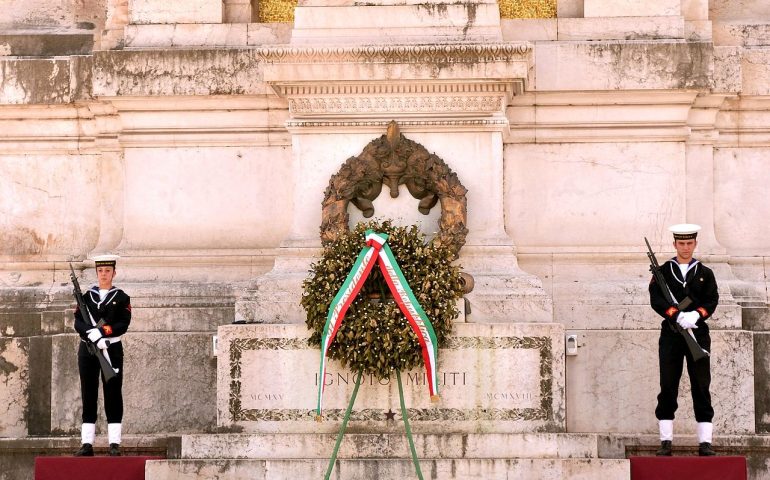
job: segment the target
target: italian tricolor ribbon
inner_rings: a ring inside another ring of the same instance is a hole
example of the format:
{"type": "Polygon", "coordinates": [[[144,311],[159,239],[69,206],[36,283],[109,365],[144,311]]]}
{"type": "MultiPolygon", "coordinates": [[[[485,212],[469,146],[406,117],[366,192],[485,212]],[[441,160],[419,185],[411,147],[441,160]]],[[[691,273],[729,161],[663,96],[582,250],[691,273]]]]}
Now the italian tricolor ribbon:
{"type": "Polygon", "coordinates": [[[375,264],[379,261],[381,271],[397,304],[417,336],[421,348],[426,370],[430,394],[433,401],[438,401],[438,382],[437,369],[438,343],[432,324],[412,292],[387,242],[388,235],[366,230],[366,245],[359,254],[351,270],[330,305],[321,341],[321,352],[318,397],[317,398],[317,419],[321,418],[322,400],[326,367],[326,354],[351,304],[362,287],[375,264]]]}

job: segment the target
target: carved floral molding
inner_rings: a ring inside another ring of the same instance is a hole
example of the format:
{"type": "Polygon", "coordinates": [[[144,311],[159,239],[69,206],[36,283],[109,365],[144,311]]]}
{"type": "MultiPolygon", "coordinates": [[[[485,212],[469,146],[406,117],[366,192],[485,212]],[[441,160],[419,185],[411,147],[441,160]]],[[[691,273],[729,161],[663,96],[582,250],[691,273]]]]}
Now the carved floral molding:
{"type": "Polygon", "coordinates": [[[255,52],[261,60],[269,64],[278,63],[398,63],[421,64],[466,64],[526,61],[532,49],[532,45],[526,42],[516,43],[457,44],[435,45],[371,45],[308,47],[289,47],[283,46],[258,48],[255,52]]]}

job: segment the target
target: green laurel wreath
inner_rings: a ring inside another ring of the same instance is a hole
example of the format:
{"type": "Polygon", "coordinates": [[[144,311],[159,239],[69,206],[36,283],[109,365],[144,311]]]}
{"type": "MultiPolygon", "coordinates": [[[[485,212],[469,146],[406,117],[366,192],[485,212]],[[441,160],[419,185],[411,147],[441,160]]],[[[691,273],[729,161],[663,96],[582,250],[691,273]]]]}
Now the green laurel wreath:
{"type": "MultiPolygon", "coordinates": [[[[403,273],[415,296],[432,323],[440,346],[451,332],[453,320],[460,314],[455,305],[463,292],[459,268],[451,264],[452,254],[448,248],[425,241],[425,237],[416,226],[399,227],[386,220],[359,223],[352,231],[342,232],[339,237],[324,248],[322,259],[311,265],[310,275],[303,283],[302,306],[307,313],[306,323],[312,334],[308,343],[319,348],[329,306],[351,269],[358,254],[365,245],[365,230],[370,229],[389,235],[388,243],[403,273]]],[[[361,290],[352,303],[328,351],[328,356],[338,360],[349,369],[386,378],[395,370],[408,370],[423,364],[420,345],[406,318],[393,300],[379,267],[375,265],[361,290]]]]}

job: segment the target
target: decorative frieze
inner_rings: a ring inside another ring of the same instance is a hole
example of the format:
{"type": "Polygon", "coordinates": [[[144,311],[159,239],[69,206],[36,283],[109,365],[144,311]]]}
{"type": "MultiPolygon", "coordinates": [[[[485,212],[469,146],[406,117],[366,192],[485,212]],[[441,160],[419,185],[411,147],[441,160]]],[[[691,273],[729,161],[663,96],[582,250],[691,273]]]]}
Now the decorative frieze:
{"type": "Polygon", "coordinates": [[[266,63],[390,63],[431,64],[480,63],[526,61],[533,48],[528,42],[506,43],[499,43],[408,45],[357,45],[353,46],[295,47],[280,46],[274,47],[264,47],[256,50],[257,55],[266,63]]]}
{"type": "Polygon", "coordinates": [[[412,114],[417,113],[434,113],[443,112],[462,113],[466,112],[481,113],[489,113],[500,112],[504,108],[505,100],[503,96],[445,96],[425,97],[376,97],[372,98],[358,97],[303,98],[289,99],[289,110],[292,115],[321,114],[389,114],[396,112],[412,114]]]}

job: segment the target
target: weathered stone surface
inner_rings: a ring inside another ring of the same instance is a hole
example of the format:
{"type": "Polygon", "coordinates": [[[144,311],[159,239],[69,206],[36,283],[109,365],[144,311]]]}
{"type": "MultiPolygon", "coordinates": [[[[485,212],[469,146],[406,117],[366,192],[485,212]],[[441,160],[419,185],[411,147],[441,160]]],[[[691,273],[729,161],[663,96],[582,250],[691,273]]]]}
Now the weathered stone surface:
{"type": "Polygon", "coordinates": [[[731,20],[754,19],[766,19],[770,18],[770,3],[763,0],[709,0],[709,15],[712,20],[731,20]]]}
{"type": "Polygon", "coordinates": [[[230,49],[224,50],[197,49],[191,50],[100,51],[94,54],[94,94],[98,96],[162,95],[238,95],[259,94],[267,91],[262,81],[262,74],[257,53],[253,50],[230,49]]]}
{"type": "Polygon", "coordinates": [[[681,0],[614,0],[610,2],[599,0],[584,0],[584,15],[586,18],[593,17],[624,17],[647,16],[676,16],[681,14],[681,0]]]}
{"type": "MultiPolygon", "coordinates": [[[[206,431],[214,428],[216,419],[216,396],[215,392],[216,360],[212,355],[212,335],[205,333],[134,333],[130,332],[123,337],[125,353],[124,371],[126,375],[123,385],[125,411],[123,423],[125,434],[196,431],[206,431]]],[[[55,337],[52,347],[53,364],[51,398],[51,433],[78,434],[80,426],[81,403],[76,354],[79,340],[75,334],[55,337]]],[[[97,432],[106,432],[106,422],[100,405],[97,432]]]]}
{"type": "Polygon", "coordinates": [[[271,23],[267,24],[259,23],[251,23],[247,25],[247,45],[260,45],[289,44],[291,37],[292,25],[288,23],[271,23]]]}
{"type": "Polygon", "coordinates": [[[572,42],[538,43],[535,48],[535,89],[539,91],[560,90],[667,89],[680,89],[685,88],[708,89],[712,86],[711,77],[713,70],[713,48],[710,43],[672,42],[636,42],[630,43],[618,42],[572,42]]]}
{"type": "MultiPolygon", "coordinates": [[[[452,340],[439,353],[440,404],[431,404],[421,369],[403,373],[406,402],[409,408],[410,422],[417,431],[468,432],[491,431],[563,431],[564,413],[562,402],[564,392],[560,387],[563,364],[563,329],[557,324],[466,324],[455,324],[452,340]],[[518,365],[515,370],[497,370],[494,365],[518,365]]],[[[318,372],[318,349],[307,345],[308,331],[304,325],[234,325],[218,327],[219,347],[217,385],[218,423],[223,427],[244,429],[251,432],[333,432],[337,430],[355,383],[355,375],[331,361],[325,379],[323,415],[328,420],[320,424],[313,421],[318,372]]],[[[352,419],[359,432],[377,432],[388,427],[385,412],[399,410],[399,398],[395,378],[379,380],[366,374],[354,407],[352,419]]]]}
{"type": "Polygon", "coordinates": [[[754,334],[754,352],[755,356],[754,367],[754,384],[756,404],[755,406],[756,416],[756,433],[770,433],[770,365],[767,360],[770,356],[770,332],[758,332],[754,334]]]}
{"type": "MultiPolygon", "coordinates": [[[[567,419],[568,432],[630,432],[654,433],[658,428],[654,413],[659,382],[657,350],[659,331],[621,331],[607,332],[586,330],[579,332],[581,346],[577,356],[567,357],[567,408],[570,413],[567,419]]],[[[752,333],[740,331],[712,331],[711,369],[712,373],[711,393],[715,411],[714,428],[720,434],[742,434],[755,432],[754,359],[752,333]]],[[[696,428],[689,391],[689,380],[685,372],[680,383],[679,404],[675,426],[675,435],[693,434],[696,428]]]]}
{"type": "MultiPolygon", "coordinates": [[[[643,237],[647,236],[653,244],[663,242],[666,226],[676,222],[684,213],[684,193],[675,187],[684,177],[684,145],[675,143],[604,143],[582,144],[574,147],[580,154],[565,155],[572,148],[569,143],[549,144],[509,145],[505,151],[505,177],[511,179],[506,186],[506,230],[513,232],[514,243],[521,248],[544,244],[543,239],[549,244],[551,249],[571,245],[620,245],[637,246],[642,260],[643,237]],[[600,218],[614,227],[603,231],[598,236],[596,231],[584,227],[591,218],[600,218]],[[617,205],[634,204],[634,215],[629,215],[617,205]],[[543,184],[554,186],[548,189],[541,188],[543,184]],[[570,178],[568,182],[559,181],[558,178],[570,178]],[[666,212],[667,217],[661,218],[661,212],[666,212]]],[[[593,113],[602,116],[602,110],[584,111],[583,122],[593,113]]],[[[544,108],[537,115],[549,115],[548,109],[544,108]]]]}
{"type": "Polygon", "coordinates": [[[766,81],[770,73],[770,47],[754,47],[741,50],[742,91],[743,95],[753,95],[757,96],[770,95],[770,82],[766,81]]]}
{"type": "MultiPolygon", "coordinates": [[[[0,222],[0,254],[27,258],[31,255],[84,255],[96,244],[100,226],[92,221],[93,212],[87,210],[86,205],[99,205],[99,189],[94,187],[99,172],[98,157],[93,155],[4,155],[0,156],[0,169],[4,172],[0,179],[0,210],[12,213],[0,222]]],[[[49,130],[48,134],[71,135],[77,126],[75,122],[61,122],[51,122],[50,129],[59,128],[58,132],[49,130]]],[[[16,125],[16,128],[23,129],[24,125],[16,125]]]]}
{"type": "Polygon", "coordinates": [[[765,166],[769,148],[719,148],[714,152],[715,174],[720,180],[715,187],[715,220],[720,227],[719,234],[720,242],[735,254],[760,255],[770,253],[762,239],[764,235],[770,234],[770,225],[764,220],[770,212],[770,205],[766,200],[766,191],[765,187],[770,179],[770,172],[765,166]],[[736,209],[742,209],[741,221],[735,218],[736,209]],[[753,205],[750,209],[742,208],[746,205],[753,205]],[[741,172],[752,172],[752,175],[745,175],[741,172]]]}
{"type": "Polygon", "coordinates": [[[766,46],[770,45],[770,23],[751,23],[736,21],[731,22],[714,22],[713,37],[715,45],[734,46],[766,46]]]}
{"type": "Polygon", "coordinates": [[[712,22],[709,20],[697,20],[689,21],[685,20],[685,39],[691,42],[707,42],[712,41],[712,22]]]}
{"type": "Polygon", "coordinates": [[[291,217],[275,213],[290,207],[292,186],[283,184],[282,179],[291,175],[291,162],[286,147],[273,147],[259,150],[239,147],[177,147],[154,149],[128,149],[125,154],[125,189],[132,192],[125,200],[125,222],[123,232],[123,249],[174,249],[187,250],[191,248],[217,250],[276,247],[287,233],[291,217]],[[168,185],[171,181],[186,185],[184,189],[169,191],[168,185]],[[189,189],[197,191],[195,198],[190,198],[189,189]],[[163,156],[164,162],[158,163],[155,155],[163,156]],[[251,195],[241,195],[244,190],[252,191],[251,195]],[[260,208],[270,203],[275,208],[260,208]],[[163,208],[152,208],[161,204],[163,208]]]}
{"type": "Polygon", "coordinates": [[[685,20],[709,20],[709,0],[681,0],[681,13],[685,20]]]}
{"type": "Polygon", "coordinates": [[[5,24],[34,27],[46,27],[69,26],[75,23],[75,0],[65,0],[53,2],[42,0],[8,0],[8,2],[4,2],[2,13],[0,15],[0,24],[5,24]]]}
{"type": "Polygon", "coordinates": [[[217,24],[222,23],[224,12],[224,2],[220,0],[193,0],[177,1],[155,0],[131,0],[131,7],[129,11],[129,23],[136,24],[176,24],[204,23],[217,24]]]}
{"type": "Polygon", "coordinates": [[[0,337],[26,337],[40,334],[41,324],[41,314],[38,312],[25,311],[15,312],[0,311],[0,337]]]}
{"type": "MultiPolygon", "coordinates": [[[[426,479],[437,480],[462,480],[498,478],[536,478],[541,480],[584,479],[600,478],[610,480],[630,480],[630,467],[627,460],[594,459],[504,459],[494,460],[420,459],[421,469],[426,479]]],[[[247,478],[257,480],[276,480],[290,478],[312,478],[325,470],[329,460],[184,460],[148,461],[146,465],[146,479],[151,480],[192,480],[203,477],[214,480],[233,480],[247,478]]],[[[411,478],[415,475],[413,462],[409,459],[393,460],[340,460],[335,467],[335,478],[342,480],[359,480],[365,478],[376,478],[380,480],[391,480],[411,478]]]]}
{"type": "Polygon", "coordinates": [[[557,39],[557,19],[501,19],[502,38],[506,41],[553,41],[557,39]]]}
{"type": "Polygon", "coordinates": [[[70,62],[65,59],[6,59],[0,58],[0,104],[54,104],[69,103],[71,99],[70,90],[70,62]]]}
{"type": "Polygon", "coordinates": [[[584,0],[561,0],[557,2],[557,18],[584,18],[584,0]]]}
{"type": "Polygon", "coordinates": [[[303,4],[296,8],[291,43],[295,45],[316,45],[320,43],[349,44],[393,44],[439,42],[493,42],[501,40],[499,17],[499,8],[495,2],[485,0],[471,3],[425,3],[414,5],[409,4],[316,6],[303,4]]]}
{"type": "Polygon", "coordinates": [[[645,17],[610,17],[588,18],[558,18],[558,40],[562,41],[605,40],[639,40],[662,39],[677,39],[684,38],[685,34],[684,20],[678,16],[649,16],[645,17]]]}
{"type": "Polygon", "coordinates": [[[714,46],[714,72],[713,79],[715,92],[736,93],[740,93],[743,88],[741,61],[741,49],[738,47],[732,47],[714,46]]]}
{"type": "Polygon", "coordinates": [[[73,55],[85,55],[91,53],[93,45],[93,33],[40,33],[34,30],[20,31],[0,32],[0,54],[6,56],[50,56],[73,55]]]}
{"type": "Polygon", "coordinates": [[[0,338],[0,383],[3,387],[0,391],[0,437],[19,437],[28,435],[27,429],[29,402],[29,377],[30,373],[29,356],[29,340],[25,338],[0,338]]]}
{"type": "MultiPolygon", "coordinates": [[[[414,433],[415,447],[419,458],[593,458],[597,456],[597,438],[594,434],[501,433],[454,434],[440,433],[414,433]]],[[[223,458],[280,459],[302,458],[327,459],[331,457],[337,433],[321,434],[312,433],[296,434],[278,433],[274,434],[242,434],[188,435],[182,436],[182,458],[209,459],[223,458]]],[[[408,443],[404,441],[403,423],[398,418],[389,430],[396,432],[371,434],[347,433],[338,453],[338,458],[408,458],[410,454],[408,443]]]]}
{"type": "Polygon", "coordinates": [[[207,24],[166,24],[128,25],[125,29],[125,35],[126,47],[133,48],[183,47],[198,46],[214,47],[221,46],[237,46],[244,47],[247,43],[247,23],[233,24],[234,23],[219,24],[205,23],[207,24]]]}

